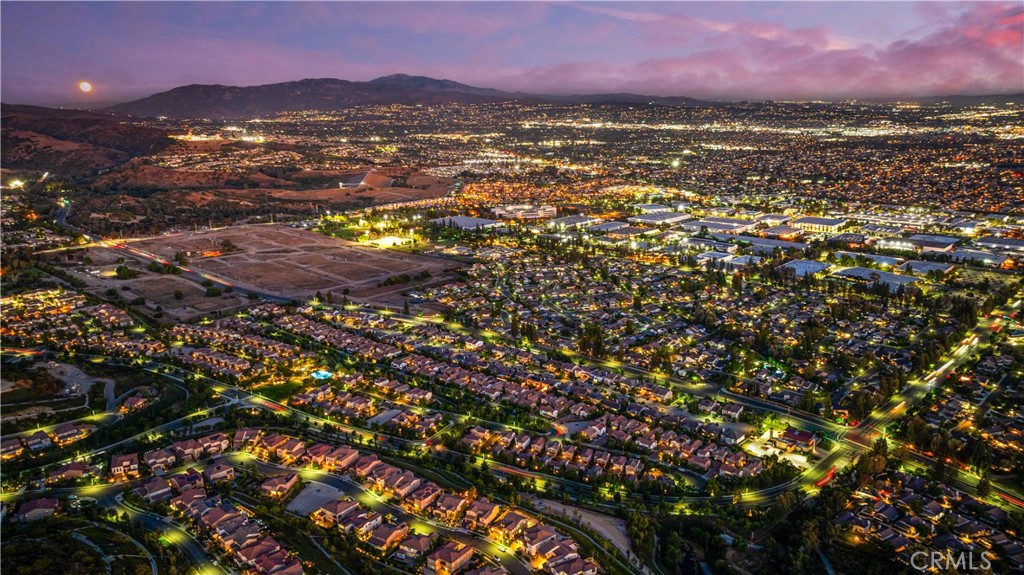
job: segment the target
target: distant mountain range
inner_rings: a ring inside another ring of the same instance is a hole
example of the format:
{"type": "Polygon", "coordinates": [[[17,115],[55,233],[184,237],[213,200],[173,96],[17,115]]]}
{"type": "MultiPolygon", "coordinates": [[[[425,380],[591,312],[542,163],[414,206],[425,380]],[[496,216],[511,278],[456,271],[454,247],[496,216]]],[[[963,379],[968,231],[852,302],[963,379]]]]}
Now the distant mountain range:
{"type": "Polygon", "coordinates": [[[512,101],[524,103],[559,103],[563,104],[606,103],[650,104],[672,106],[698,106],[712,103],[684,97],[662,97],[623,93],[562,96],[504,92],[499,90],[475,87],[448,80],[401,74],[394,74],[362,83],[337,79],[310,79],[266,85],[244,87],[217,85],[187,85],[141,99],[112,106],[106,110],[128,115],[148,117],[234,119],[257,117],[298,110],[337,110],[366,105],[432,105],[452,103],[479,104],[512,101]]]}

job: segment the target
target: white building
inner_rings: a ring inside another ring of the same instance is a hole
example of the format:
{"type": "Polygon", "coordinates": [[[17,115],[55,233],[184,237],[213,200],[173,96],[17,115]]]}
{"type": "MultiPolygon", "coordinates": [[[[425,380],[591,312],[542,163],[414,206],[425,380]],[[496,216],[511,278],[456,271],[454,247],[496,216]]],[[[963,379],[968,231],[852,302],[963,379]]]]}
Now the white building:
{"type": "Polygon", "coordinates": [[[499,206],[492,209],[493,212],[498,218],[522,220],[554,218],[557,214],[557,207],[550,205],[517,204],[513,205],[499,206]]]}
{"type": "Polygon", "coordinates": [[[841,228],[847,224],[847,220],[842,218],[831,218],[810,216],[806,216],[792,221],[790,225],[797,228],[812,232],[838,232],[841,228]]]}

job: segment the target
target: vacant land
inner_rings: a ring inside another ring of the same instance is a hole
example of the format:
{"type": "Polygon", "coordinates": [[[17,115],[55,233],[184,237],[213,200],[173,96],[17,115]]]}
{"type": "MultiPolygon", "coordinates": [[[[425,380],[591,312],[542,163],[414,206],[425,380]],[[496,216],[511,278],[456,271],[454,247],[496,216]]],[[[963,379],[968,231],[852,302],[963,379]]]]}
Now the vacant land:
{"type": "Polygon", "coordinates": [[[226,279],[239,286],[291,298],[306,299],[318,292],[326,294],[330,291],[339,302],[345,294],[352,299],[369,299],[394,303],[395,295],[408,288],[436,281],[458,265],[448,260],[381,249],[317,234],[306,230],[282,225],[249,225],[163,237],[134,244],[143,250],[171,259],[178,252],[192,253],[190,267],[226,279]],[[407,276],[412,280],[382,287],[378,284],[396,276],[407,276]],[[225,243],[236,249],[224,252],[225,243]]]}
{"type": "Polygon", "coordinates": [[[628,556],[633,551],[631,542],[628,535],[625,521],[615,517],[574,506],[567,505],[548,499],[537,499],[535,502],[540,510],[556,516],[561,516],[591,528],[610,541],[624,553],[628,556]]]}
{"type": "Polygon", "coordinates": [[[288,504],[286,509],[291,512],[299,515],[306,516],[325,504],[342,497],[344,493],[335,488],[325,484],[313,481],[308,484],[298,496],[288,504]]]}
{"type": "Polygon", "coordinates": [[[129,302],[141,297],[145,302],[141,305],[135,305],[132,309],[162,323],[173,323],[187,321],[209,314],[236,309],[252,303],[240,293],[226,293],[213,297],[207,297],[206,288],[178,275],[157,273],[148,271],[146,262],[138,258],[121,256],[120,253],[106,248],[95,247],[88,250],[92,265],[66,265],[64,269],[87,284],[85,291],[105,299],[114,298],[110,291],[123,301],[129,302]],[[135,278],[123,280],[116,278],[115,270],[122,263],[139,274],[135,278]]]}

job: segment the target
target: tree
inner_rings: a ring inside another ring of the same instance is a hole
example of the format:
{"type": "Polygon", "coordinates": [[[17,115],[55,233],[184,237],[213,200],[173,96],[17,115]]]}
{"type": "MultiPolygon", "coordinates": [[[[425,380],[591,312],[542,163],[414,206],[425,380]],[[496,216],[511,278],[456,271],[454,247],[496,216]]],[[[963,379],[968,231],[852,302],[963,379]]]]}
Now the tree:
{"type": "Polygon", "coordinates": [[[991,492],[991,484],[987,472],[983,472],[979,481],[977,485],[977,492],[979,496],[983,498],[988,496],[991,492]]]}
{"type": "Polygon", "coordinates": [[[132,269],[125,265],[119,265],[115,270],[116,277],[121,280],[125,280],[132,279],[138,277],[138,272],[132,269]]]}
{"type": "Polygon", "coordinates": [[[183,292],[180,290],[175,290],[173,294],[175,300],[182,300],[184,296],[183,292]]]}
{"type": "Polygon", "coordinates": [[[604,356],[606,352],[605,343],[605,336],[603,327],[596,323],[592,322],[585,325],[579,334],[577,346],[580,353],[584,355],[589,355],[596,358],[600,358],[604,356]]]}
{"type": "Polygon", "coordinates": [[[705,487],[707,494],[712,497],[718,496],[722,492],[722,488],[720,484],[717,476],[711,478],[706,482],[705,487]]]}

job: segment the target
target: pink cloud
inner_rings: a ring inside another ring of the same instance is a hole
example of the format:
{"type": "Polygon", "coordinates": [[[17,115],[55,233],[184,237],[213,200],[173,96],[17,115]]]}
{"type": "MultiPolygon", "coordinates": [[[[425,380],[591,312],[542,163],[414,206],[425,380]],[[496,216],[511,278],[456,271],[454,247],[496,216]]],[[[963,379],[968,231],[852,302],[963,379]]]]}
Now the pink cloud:
{"type": "Polygon", "coordinates": [[[1024,8],[998,4],[972,4],[958,14],[945,14],[943,21],[918,38],[901,40],[885,45],[839,41],[825,28],[788,29],[774,24],[747,22],[711,24],[691,19],[596,8],[623,20],[660,29],[667,23],[684,23],[713,33],[713,49],[696,50],[686,54],[615,66],[593,62],[571,62],[535,69],[515,71],[495,80],[501,86],[555,92],[580,91],[624,91],[725,99],[742,98],[900,97],[933,94],[1012,92],[1024,90],[1024,8]]]}

